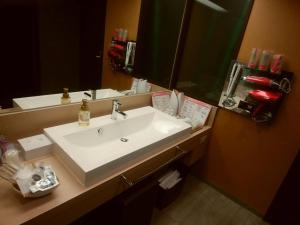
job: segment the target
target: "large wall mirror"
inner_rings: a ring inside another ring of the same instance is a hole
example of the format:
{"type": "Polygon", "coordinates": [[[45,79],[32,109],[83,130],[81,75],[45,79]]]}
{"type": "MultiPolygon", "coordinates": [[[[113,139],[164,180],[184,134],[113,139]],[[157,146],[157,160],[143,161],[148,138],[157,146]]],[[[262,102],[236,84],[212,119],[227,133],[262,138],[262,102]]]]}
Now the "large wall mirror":
{"type": "Polygon", "coordinates": [[[13,99],[30,96],[57,94],[58,98],[62,95],[62,89],[67,86],[71,92],[77,92],[97,89],[101,97],[111,97],[122,95],[122,91],[130,88],[132,80],[132,75],[146,79],[153,83],[170,89],[175,88],[186,93],[187,95],[213,103],[217,102],[226,77],[227,70],[231,60],[235,58],[245,29],[252,6],[253,0],[243,0],[238,3],[234,0],[125,0],[1,0],[0,5],[0,72],[3,84],[0,88],[0,105],[4,108],[13,107],[13,99]],[[128,39],[137,41],[135,61],[135,69],[131,75],[113,72],[109,63],[108,52],[116,28],[128,29],[128,39]],[[104,89],[104,93],[99,90],[104,89]]]}
{"type": "Polygon", "coordinates": [[[253,0],[175,0],[143,0],[141,9],[140,24],[144,24],[139,29],[138,33],[139,47],[137,50],[137,60],[138,62],[136,66],[137,74],[145,74],[147,79],[162,86],[182,91],[187,95],[217,105],[222,91],[226,76],[232,60],[236,58],[243,36],[253,4],[253,0]]]}
{"type": "MultiPolygon", "coordinates": [[[[0,89],[0,105],[3,109],[7,108],[24,109],[35,108],[35,103],[20,106],[16,99],[27,97],[51,95],[55,95],[56,101],[48,104],[58,103],[64,87],[69,88],[70,93],[92,90],[98,90],[99,98],[122,95],[120,91],[130,88],[132,78],[130,74],[120,74],[113,72],[109,64],[109,60],[107,55],[115,29],[120,28],[127,30],[127,40],[136,40],[141,0],[132,0],[126,1],[116,0],[10,0],[1,0],[0,5],[0,70],[2,87],[0,89]],[[99,89],[105,89],[102,93],[99,89]]],[[[43,99],[31,98],[30,101],[42,101],[40,105],[46,106],[49,99],[43,99]]]]}

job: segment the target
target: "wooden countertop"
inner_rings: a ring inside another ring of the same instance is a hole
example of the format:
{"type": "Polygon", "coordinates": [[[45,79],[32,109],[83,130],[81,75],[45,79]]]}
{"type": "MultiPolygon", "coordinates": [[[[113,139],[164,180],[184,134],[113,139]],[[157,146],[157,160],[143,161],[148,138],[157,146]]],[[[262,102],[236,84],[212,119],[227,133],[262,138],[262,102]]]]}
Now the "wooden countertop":
{"type": "Polygon", "coordinates": [[[47,155],[34,161],[43,161],[51,165],[60,179],[60,185],[50,194],[41,198],[31,199],[25,199],[12,188],[10,184],[0,179],[0,225],[31,224],[44,224],[46,220],[51,224],[68,224],[73,220],[78,218],[99,205],[110,199],[112,195],[117,195],[127,188],[116,184],[117,180],[120,184],[119,175],[175,146],[199,134],[204,134],[210,131],[211,126],[205,126],[204,128],[191,134],[186,137],[174,140],[169,143],[159,147],[154,154],[143,155],[134,162],[130,162],[117,170],[107,178],[89,187],[85,187],[77,181],[70,171],[67,170],[61,162],[52,155],[47,155]]]}

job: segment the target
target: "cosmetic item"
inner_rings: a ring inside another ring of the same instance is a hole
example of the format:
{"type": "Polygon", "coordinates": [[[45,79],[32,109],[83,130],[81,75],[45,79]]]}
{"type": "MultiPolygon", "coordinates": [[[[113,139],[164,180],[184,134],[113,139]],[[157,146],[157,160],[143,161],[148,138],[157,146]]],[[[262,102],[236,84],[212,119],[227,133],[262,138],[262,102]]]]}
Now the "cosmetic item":
{"type": "Polygon", "coordinates": [[[117,40],[118,36],[119,30],[118,28],[114,28],[116,29],[114,30],[112,40],[117,40]]]}
{"type": "Polygon", "coordinates": [[[88,105],[88,103],[86,99],[83,99],[82,102],[78,115],[78,121],[80,126],[87,126],[89,125],[90,117],[90,111],[88,105]]]}
{"type": "Polygon", "coordinates": [[[280,74],[282,69],[283,63],[283,55],[279,54],[277,54],[273,56],[273,60],[270,68],[271,73],[280,74]]]}
{"type": "Polygon", "coordinates": [[[32,136],[20,139],[18,139],[18,141],[21,146],[21,150],[23,157],[26,160],[30,160],[39,157],[43,156],[50,153],[51,152],[51,148],[53,143],[51,141],[47,136],[43,134],[39,134],[39,135],[32,136]]]}
{"type": "Polygon", "coordinates": [[[128,34],[128,30],[126,29],[124,29],[122,35],[122,41],[125,42],[126,42],[128,34]]]}
{"type": "Polygon", "coordinates": [[[136,90],[136,93],[146,93],[147,89],[147,80],[139,79],[136,90]]]}
{"type": "Polygon", "coordinates": [[[153,86],[149,83],[147,83],[147,87],[146,92],[150,92],[152,87],[153,86]]]}
{"type": "Polygon", "coordinates": [[[270,64],[272,56],[272,53],[270,51],[264,50],[263,51],[260,59],[259,66],[259,70],[264,71],[268,71],[270,64]]]}
{"type": "Polygon", "coordinates": [[[251,52],[249,61],[248,62],[248,66],[247,64],[248,68],[250,68],[255,69],[257,66],[258,61],[260,53],[260,50],[256,48],[253,48],[251,52]]]}
{"type": "Polygon", "coordinates": [[[61,104],[66,104],[71,103],[71,99],[69,95],[69,89],[67,88],[63,88],[63,94],[61,98],[61,104]]]}
{"type": "Polygon", "coordinates": [[[2,154],[3,156],[8,147],[10,143],[9,142],[9,141],[6,136],[2,135],[0,135],[0,163],[1,161],[2,154]]]}
{"type": "Polygon", "coordinates": [[[17,186],[15,179],[14,181],[14,176],[18,169],[22,168],[24,166],[22,162],[20,161],[19,156],[19,152],[16,148],[14,144],[8,142],[8,143],[5,147],[5,152],[3,152],[3,154],[0,158],[0,178],[8,182],[14,186],[17,186]]]}
{"type": "Polygon", "coordinates": [[[134,93],[135,95],[136,93],[137,88],[139,81],[139,79],[135,78],[133,78],[132,82],[131,89],[134,93]]]}
{"type": "Polygon", "coordinates": [[[175,90],[173,90],[170,97],[170,107],[171,105],[170,115],[175,116],[177,115],[178,109],[178,100],[175,90]]]}
{"type": "Polygon", "coordinates": [[[123,36],[123,32],[124,32],[122,28],[118,29],[118,35],[117,39],[118,41],[122,41],[123,36]]]}
{"type": "Polygon", "coordinates": [[[59,185],[58,179],[54,171],[51,166],[42,162],[39,162],[34,165],[27,165],[22,168],[18,170],[14,176],[17,186],[16,190],[26,198],[31,198],[40,197],[48,194],[55,188],[59,185]]]}
{"type": "Polygon", "coordinates": [[[14,144],[10,144],[10,145],[4,155],[4,162],[10,165],[12,168],[17,169],[21,168],[23,167],[23,163],[21,161],[19,157],[19,151],[15,146],[14,144]]]}
{"type": "Polygon", "coordinates": [[[178,100],[178,109],[177,114],[179,114],[183,105],[185,98],[185,96],[183,92],[179,92],[177,96],[178,100]]]}

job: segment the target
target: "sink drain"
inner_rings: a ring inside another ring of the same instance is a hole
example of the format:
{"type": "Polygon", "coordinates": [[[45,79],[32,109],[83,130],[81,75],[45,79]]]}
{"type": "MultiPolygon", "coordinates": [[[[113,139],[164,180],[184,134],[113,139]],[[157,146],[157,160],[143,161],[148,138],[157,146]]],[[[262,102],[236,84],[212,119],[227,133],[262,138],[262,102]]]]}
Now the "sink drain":
{"type": "Polygon", "coordinates": [[[121,138],[120,140],[123,142],[128,142],[128,139],[126,138],[121,138]]]}
{"type": "Polygon", "coordinates": [[[100,128],[98,130],[97,128],[98,135],[102,135],[103,134],[103,130],[104,129],[100,128]]]}

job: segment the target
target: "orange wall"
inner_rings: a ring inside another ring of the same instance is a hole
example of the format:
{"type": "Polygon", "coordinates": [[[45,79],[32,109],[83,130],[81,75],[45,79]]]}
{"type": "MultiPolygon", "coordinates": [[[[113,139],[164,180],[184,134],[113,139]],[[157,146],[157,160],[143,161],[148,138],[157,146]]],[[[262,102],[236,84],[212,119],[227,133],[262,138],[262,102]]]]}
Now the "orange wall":
{"type": "Polygon", "coordinates": [[[274,122],[270,125],[256,124],[249,119],[221,108],[216,118],[207,156],[202,163],[198,165],[198,170],[205,179],[252,208],[256,209],[261,214],[265,213],[288,170],[300,146],[300,125],[299,121],[300,111],[300,83],[299,79],[300,73],[300,1],[296,0],[256,0],[249,21],[243,40],[238,57],[242,61],[247,62],[251,48],[255,47],[272,50],[277,53],[281,53],[285,55],[286,59],[285,69],[294,72],[295,76],[292,92],[284,101],[274,122]]]}
{"type": "Polygon", "coordinates": [[[139,18],[140,12],[141,0],[107,0],[106,22],[105,27],[104,50],[103,58],[102,77],[102,88],[113,88],[119,90],[129,89],[131,86],[132,79],[130,75],[125,75],[121,73],[112,72],[112,71],[109,65],[109,60],[107,54],[115,28],[122,28],[128,30],[128,40],[136,40],[137,35],[139,18]]]}

